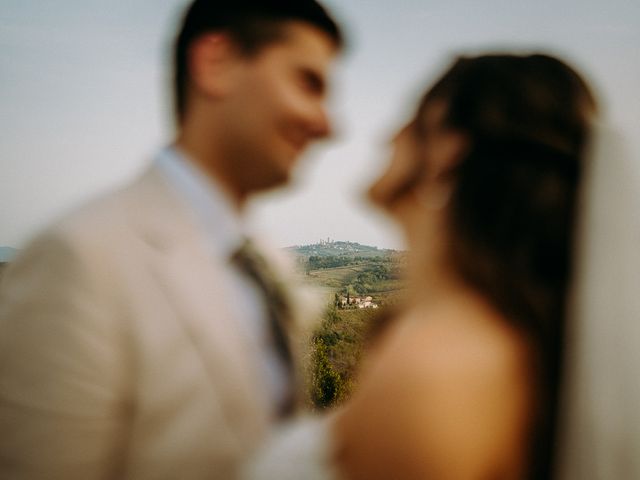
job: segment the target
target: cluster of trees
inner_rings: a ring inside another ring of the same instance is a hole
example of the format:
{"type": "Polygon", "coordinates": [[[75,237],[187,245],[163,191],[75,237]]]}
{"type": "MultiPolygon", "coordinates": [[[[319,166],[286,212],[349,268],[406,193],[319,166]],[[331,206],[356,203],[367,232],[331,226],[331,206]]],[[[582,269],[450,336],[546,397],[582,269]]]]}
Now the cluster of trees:
{"type": "Polygon", "coordinates": [[[311,245],[298,246],[294,247],[289,247],[289,249],[298,255],[306,256],[310,255],[329,256],[333,255],[338,256],[346,255],[373,254],[375,255],[388,252],[385,250],[380,250],[374,246],[366,246],[355,242],[333,241],[329,240],[311,245]]]}
{"type": "Polygon", "coordinates": [[[336,357],[336,347],[339,343],[344,341],[344,335],[337,330],[341,321],[335,308],[329,307],[325,313],[322,323],[312,338],[310,363],[309,367],[310,379],[310,399],[313,406],[318,409],[324,409],[337,404],[347,397],[350,392],[352,384],[345,374],[340,372],[334,364],[336,357]]]}
{"type": "Polygon", "coordinates": [[[313,346],[311,364],[311,380],[310,399],[313,406],[318,409],[324,409],[340,403],[343,399],[347,397],[350,390],[350,385],[343,377],[333,366],[329,358],[328,349],[323,340],[319,338],[313,340],[313,346]]]}
{"type": "Polygon", "coordinates": [[[354,387],[357,369],[374,314],[372,310],[360,310],[338,311],[331,305],[327,310],[319,327],[313,336],[311,342],[311,353],[308,366],[309,396],[312,407],[316,409],[323,409],[337,405],[348,398],[354,387]]]}
{"type": "Polygon", "coordinates": [[[350,286],[356,294],[361,295],[372,293],[380,290],[380,282],[399,279],[400,275],[398,266],[389,261],[382,261],[378,262],[373,262],[368,265],[352,279],[350,286]]]}
{"type": "Polygon", "coordinates": [[[333,268],[351,265],[361,263],[366,259],[360,256],[320,256],[312,255],[307,260],[307,266],[306,271],[329,268],[333,268]]]}
{"type": "Polygon", "coordinates": [[[376,290],[376,284],[382,281],[389,280],[394,280],[399,278],[399,264],[390,257],[378,257],[370,258],[359,256],[310,256],[306,261],[304,269],[307,274],[311,271],[321,269],[327,269],[353,265],[360,265],[365,264],[364,268],[351,278],[346,288],[351,290],[351,292],[360,295],[371,293],[376,290]]]}

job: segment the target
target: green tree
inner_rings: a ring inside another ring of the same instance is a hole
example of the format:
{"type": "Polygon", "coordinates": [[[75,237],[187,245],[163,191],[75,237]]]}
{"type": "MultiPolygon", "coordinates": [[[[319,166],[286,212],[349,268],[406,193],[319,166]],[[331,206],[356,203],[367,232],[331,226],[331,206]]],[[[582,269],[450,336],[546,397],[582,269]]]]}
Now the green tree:
{"type": "Polygon", "coordinates": [[[347,393],[347,387],[340,374],[334,369],[329,360],[327,353],[327,348],[322,338],[317,338],[314,343],[314,348],[311,369],[311,400],[314,406],[321,409],[325,409],[339,402],[343,396],[347,393]]]}

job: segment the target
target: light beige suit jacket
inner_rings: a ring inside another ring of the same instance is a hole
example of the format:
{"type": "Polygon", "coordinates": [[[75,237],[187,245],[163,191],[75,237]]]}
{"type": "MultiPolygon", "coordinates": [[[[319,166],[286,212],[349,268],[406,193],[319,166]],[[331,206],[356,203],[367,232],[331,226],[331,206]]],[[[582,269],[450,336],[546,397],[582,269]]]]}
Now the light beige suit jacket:
{"type": "MultiPolygon", "coordinates": [[[[152,168],[132,185],[107,196],[73,214],[37,238],[7,270],[0,288],[0,479],[44,478],[49,479],[234,479],[239,462],[259,443],[272,421],[265,399],[264,384],[258,373],[257,357],[244,338],[229,306],[220,273],[223,260],[212,258],[186,208],[170,189],[159,172],[152,168]]],[[[295,334],[303,320],[304,306],[294,302],[296,322],[291,333],[295,334]]]]}

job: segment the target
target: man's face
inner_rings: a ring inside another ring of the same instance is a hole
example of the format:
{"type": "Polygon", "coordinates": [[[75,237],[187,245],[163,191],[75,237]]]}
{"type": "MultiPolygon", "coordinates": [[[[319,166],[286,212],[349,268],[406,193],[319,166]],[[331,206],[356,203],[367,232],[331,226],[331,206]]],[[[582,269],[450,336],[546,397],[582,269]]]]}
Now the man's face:
{"type": "Polygon", "coordinates": [[[328,72],[336,50],[329,36],[314,27],[301,22],[292,22],[283,26],[285,36],[281,40],[265,46],[254,56],[239,59],[235,85],[225,100],[225,142],[226,160],[237,188],[249,193],[279,185],[287,181],[299,157],[311,141],[329,135],[330,127],[325,108],[328,72]]]}

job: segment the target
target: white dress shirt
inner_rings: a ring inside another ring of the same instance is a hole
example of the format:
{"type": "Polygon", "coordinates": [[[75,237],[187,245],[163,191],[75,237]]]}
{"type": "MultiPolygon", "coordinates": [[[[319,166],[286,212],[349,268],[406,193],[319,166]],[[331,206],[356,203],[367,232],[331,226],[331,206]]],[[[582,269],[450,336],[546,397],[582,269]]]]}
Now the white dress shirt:
{"type": "Polygon", "coordinates": [[[231,263],[231,257],[243,243],[246,237],[246,227],[240,211],[236,208],[223,188],[212,178],[200,170],[186,155],[174,146],[170,146],[161,151],[154,161],[171,186],[182,199],[193,214],[201,229],[212,255],[222,259],[228,267],[225,272],[228,303],[242,322],[240,326],[255,349],[256,359],[267,389],[267,398],[275,412],[286,398],[289,387],[286,367],[273,345],[267,310],[262,293],[250,278],[231,263]]]}

